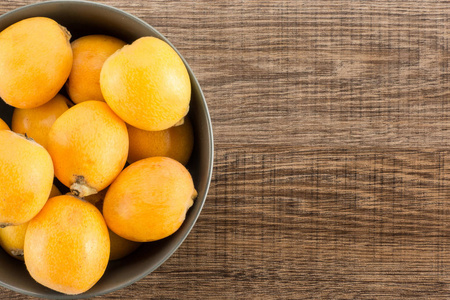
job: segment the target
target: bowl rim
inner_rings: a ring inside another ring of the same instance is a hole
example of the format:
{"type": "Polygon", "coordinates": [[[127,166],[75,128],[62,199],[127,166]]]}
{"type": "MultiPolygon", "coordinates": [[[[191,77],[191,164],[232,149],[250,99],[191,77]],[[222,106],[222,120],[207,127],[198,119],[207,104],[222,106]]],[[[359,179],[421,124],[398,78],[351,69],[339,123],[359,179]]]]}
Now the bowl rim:
{"type": "Polygon", "coordinates": [[[12,10],[0,15],[0,19],[23,10],[27,10],[33,7],[44,6],[58,4],[83,4],[104,9],[120,14],[126,18],[131,19],[154,32],[159,38],[163,40],[171,46],[181,58],[187,69],[193,83],[198,89],[202,106],[204,110],[209,141],[208,164],[208,168],[206,176],[206,181],[205,190],[198,210],[193,217],[193,221],[188,227],[185,234],[175,245],[160,261],[151,268],[134,276],[129,278],[123,283],[116,286],[97,293],[89,293],[89,290],[81,294],[75,295],[68,295],[64,294],[56,295],[44,295],[22,289],[0,281],[0,286],[25,295],[41,298],[50,299],[84,299],[98,296],[108,294],[126,287],[142,279],[154,271],[170,258],[186,239],[195,225],[206,201],[212,177],[214,161],[214,144],[212,124],[209,111],[205,97],[197,78],[189,65],[185,59],[172,43],[156,29],[138,17],[120,9],[106,4],[82,0],[49,0],[51,1],[39,2],[25,5],[12,10]]]}

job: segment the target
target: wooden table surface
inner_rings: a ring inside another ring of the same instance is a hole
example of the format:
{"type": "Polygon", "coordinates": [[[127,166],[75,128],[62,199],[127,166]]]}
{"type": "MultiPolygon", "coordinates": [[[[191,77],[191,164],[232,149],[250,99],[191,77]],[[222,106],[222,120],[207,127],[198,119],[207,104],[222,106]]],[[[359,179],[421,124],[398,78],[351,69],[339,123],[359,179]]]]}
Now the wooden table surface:
{"type": "MultiPolygon", "coordinates": [[[[142,18],[172,41],[189,63],[203,88],[212,117],[215,141],[215,170],[208,198],[194,229],[179,250],[155,272],[127,288],[104,296],[98,299],[285,299],[450,299],[450,94],[449,44],[450,34],[450,2],[442,1],[284,0],[211,1],[203,0],[176,1],[112,0],[102,1],[142,18]]],[[[35,1],[0,1],[0,14],[35,1]]],[[[0,299],[30,299],[0,287],[0,299]]]]}

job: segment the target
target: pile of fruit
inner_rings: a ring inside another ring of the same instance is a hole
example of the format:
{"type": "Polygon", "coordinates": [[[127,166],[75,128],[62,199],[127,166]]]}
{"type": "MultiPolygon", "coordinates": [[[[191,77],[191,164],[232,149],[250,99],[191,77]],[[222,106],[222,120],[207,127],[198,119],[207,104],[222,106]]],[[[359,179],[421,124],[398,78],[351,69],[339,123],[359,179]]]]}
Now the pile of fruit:
{"type": "Polygon", "coordinates": [[[197,195],[192,178],[186,167],[193,148],[193,128],[187,116],[191,94],[191,82],[183,61],[167,43],[154,37],[142,37],[129,45],[114,37],[102,35],[84,36],[70,43],[71,36],[68,30],[50,18],[36,17],[20,21],[0,32],[0,97],[8,104],[15,107],[10,127],[0,119],[0,245],[13,257],[23,260],[31,276],[40,284],[65,294],[80,294],[91,288],[103,276],[109,260],[120,259],[133,251],[142,243],[163,239],[178,230],[197,195]],[[66,186],[68,194],[62,195],[53,182],[66,186]]]}

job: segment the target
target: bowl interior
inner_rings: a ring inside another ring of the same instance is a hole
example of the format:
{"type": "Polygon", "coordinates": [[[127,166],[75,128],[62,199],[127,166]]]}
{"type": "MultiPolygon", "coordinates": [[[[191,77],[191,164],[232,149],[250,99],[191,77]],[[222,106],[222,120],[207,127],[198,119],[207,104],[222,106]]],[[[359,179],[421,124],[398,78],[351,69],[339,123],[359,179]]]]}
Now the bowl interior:
{"type": "MultiPolygon", "coordinates": [[[[98,283],[84,294],[76,296],[64,295],[44,287],[34,281],[28,273],[23,262],[18,261],[8,256],[4,251],[0,250],[0,285],[21,293],[34,296],[59,299],[86,298],[108,293],[126,286],[142,278],[154,270],[173,254],[186,237],[195,223],[205,201],[211,178],[213,155],[212,129],[208,111],[201,88],[184,58],[192,83],[192,95],[189,115],[193,123],[195,138],[195,145],[191,159],[187,166],[193,177],[194,183],[198,193],[198,198],[188,212],[186,219],[181,228],[171,236],[160,241],[142,244],[133,254],[120,260],[110,262],[104,275],[98,283]]],[[[154,36],[171,43],[147,23],[129,14],[114,8],[96,3],[80,1],[52,1],[29,5],[15,10],[0,16],[0,31],[12,24],[26,18],[40,16],[51,18],[67,28],[72,33],[72,41],[81,36],[91,34],[105,34],[115,36],[129,43],[143,36],[154,36]]],[[[10,125],[13,108],[0,101],[0,117],[10,125]]]]}

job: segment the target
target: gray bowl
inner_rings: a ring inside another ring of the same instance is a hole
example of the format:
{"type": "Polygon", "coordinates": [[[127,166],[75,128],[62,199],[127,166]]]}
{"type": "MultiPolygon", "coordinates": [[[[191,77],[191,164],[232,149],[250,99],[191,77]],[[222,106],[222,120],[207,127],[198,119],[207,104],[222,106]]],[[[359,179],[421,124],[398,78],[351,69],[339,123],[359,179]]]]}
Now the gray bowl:
{"type": "MultiPolygon", "coordinates": [[[[35,282],[28,273],[24,263],[12,258],[0,249],[0,285],[12,290],[28,295],[39,297],[55,299],[69,299],[93,297],[111,292],[127,286],[141,279],[156,269],[174,253],[187,236],[197,220],[205,201],[211,179],[213,164],[213,140],[211,122],[207,106],[199,84],[186,61],[182,58],[188,70],[192,84],[192,91],[191,106],[189,114],[193,124],[195,137],[195,144],[192,156],[187,166],[193,177],[194,183],[198,193],[198,198],[188,212],[186,219],[180,229],[168,238],[156,242],[146,243],[140,246],[137,251],[121,260],[110,262],[105,273],[98,283],[84,294],[74,296],[64,295],[49,289],[35,282]]],[[[72,40],[84,35],[93,34],[105,34],[115,36],[129,43],[143,36],[152,36],[160,38],[171,45],[169,41],[151,26],[134,16],[112,7],[96,3],[81,1],[50,1],[26,6],[12,11],[0,16],[0,31],[12,24],[26,18],[38,16],[50,17],[67,28],[73,36],[72,40]]],[[[0,101],[0,117],[10,125],[13,108],[0,101]]]]}

